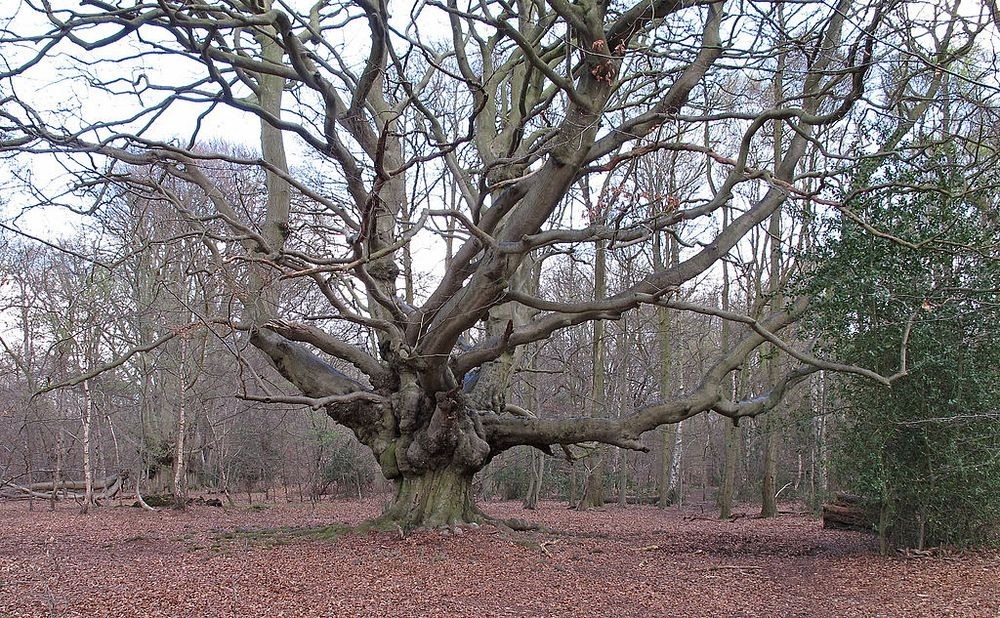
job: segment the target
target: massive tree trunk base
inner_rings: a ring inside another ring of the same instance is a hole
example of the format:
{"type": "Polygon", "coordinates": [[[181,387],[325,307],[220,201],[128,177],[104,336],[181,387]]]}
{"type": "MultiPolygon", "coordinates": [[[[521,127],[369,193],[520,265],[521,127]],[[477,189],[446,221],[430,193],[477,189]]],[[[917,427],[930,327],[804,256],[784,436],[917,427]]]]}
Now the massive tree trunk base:
{"type": "Polygon", "coordinates": [[[421,528],[436,528],[489,523],[489,519],[475,505],[472,494],[473,472],[445,468],[426,472],[420,476],[409,476],[397,480],[394,499],[375,523],[398,526],[405,530],[421,528]]]}
{"type": "Polygon", "coordinates": [[[380,517],[368,523],[365,528],[410,531],[420,529],[450,529],[468,526],[491,525],[502,529],[519,531],[540,530],[540,526],[519,520],[503,520],[485,514],[476,506],[472,488],[473,472],[446,468],[427,472],[420,476],[403,477],[397,480],[394,498],[380,517]]]}

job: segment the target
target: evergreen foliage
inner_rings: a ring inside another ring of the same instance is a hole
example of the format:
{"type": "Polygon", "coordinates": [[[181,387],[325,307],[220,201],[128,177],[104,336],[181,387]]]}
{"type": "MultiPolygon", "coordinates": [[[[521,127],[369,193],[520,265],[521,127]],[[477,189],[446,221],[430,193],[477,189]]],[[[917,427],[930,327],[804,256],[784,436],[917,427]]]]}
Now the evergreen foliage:
{"type": "Polygon", "coordinates": [[[815,288],[820,309],[815,324],[839,357],[890,376],[900,368],[901,343],[906,339],[908,373],[889,389],[861,377],[841,380],[840,398],[844,407],[836,449],[837,474],[842,485],[881,506],[879,529],[884,544],[903,546],[995,544],[1000,541],[1000,328],[1000,265],[997,254],[997,200],[995,191],[972,189],[953,153],[945,151],[915,161],[890,158],[858,172],[892,187],[848,202],[852,212],[873,228],[894,238],[882,237],[847,215],[840,216],[816,257],[815,288]]]}

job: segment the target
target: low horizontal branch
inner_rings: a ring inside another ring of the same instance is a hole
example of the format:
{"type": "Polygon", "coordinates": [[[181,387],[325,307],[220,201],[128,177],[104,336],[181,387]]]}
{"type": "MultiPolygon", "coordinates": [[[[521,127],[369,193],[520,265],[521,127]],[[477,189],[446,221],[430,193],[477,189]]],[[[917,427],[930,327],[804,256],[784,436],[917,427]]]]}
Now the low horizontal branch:
{"type": "Polygon", "coordinates": [[[647,452],[649,448],[642,443],[637,436],[629,435],[620,422],[611,419],[589,418],[542,419],[525,416],[515,416],[484,414],[481,418],[487,441],[496,453],[518,445],[527,445],[545,449],[552,445],[570,445],[588,442],[599,442],[637,451],[647,452]]]}
{"type": "Polygon", "coordinates": [[[316,399],[367,391],[362,384],[351,378],[302,346],[265,327],[254,330],[251,336],[251,343],[265,354],[279,372],[284,377],[310,399],[316,399]]]}
{"type": "Polygon", "coordinates": [[[261,396],[253,395],[242,395],[238,397],[244,400],[271,404],[278,403],[307,406],[315,410],[334,405],[346,405],[365,402],[379,404],[389,404],[387,399],[374,393],[365,391],[359,391],[341,395],[332,395],[318,398],[305,396],[265,395],[261,396]]]}

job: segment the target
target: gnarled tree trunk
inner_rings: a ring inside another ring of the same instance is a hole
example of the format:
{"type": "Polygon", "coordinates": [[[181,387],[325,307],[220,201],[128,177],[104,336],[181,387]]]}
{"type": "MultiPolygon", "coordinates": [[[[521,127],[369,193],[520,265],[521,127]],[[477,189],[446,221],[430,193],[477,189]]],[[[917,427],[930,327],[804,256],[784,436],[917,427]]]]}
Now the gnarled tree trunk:
{"type": "Polygon", "coordinates": [[[483,515],[476,507],[473,499],[472,482],[475,472],[454,467],[429,470],[419,475],[402,477],[396,480],[394,497],[380,518],[384,521],[396,524],[404,529],[446,527],[484,521],[483,515]]]}
{"type": "MultiPolygon", "coordinates": [[[[482,522],[484,518],[474,505],[472,483],[473,476],[488,463],[490,451],[482,426],[474,421],[474,416],[468,407],[466,396],[458,390],[438,394],[432,399],[414,386],[404,391],[410,396],[394,397],[393,405],[379,410],[390,419],[384,439],[374,439],[362,434],[378,457],[384,474],[395,482],[395,496],[380,519],[384,522],[396,524],[405,529],[438,527],[482,522]]],[[[365,406],[369,414],[375,407],[365,406]]]]}

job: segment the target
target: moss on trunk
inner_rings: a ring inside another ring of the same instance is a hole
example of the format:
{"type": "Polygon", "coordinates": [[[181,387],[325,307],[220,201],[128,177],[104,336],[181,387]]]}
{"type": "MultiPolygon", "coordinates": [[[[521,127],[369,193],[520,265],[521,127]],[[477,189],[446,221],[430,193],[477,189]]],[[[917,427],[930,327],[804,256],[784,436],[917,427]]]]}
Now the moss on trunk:
{"type": "Polygon", "coordinates": [[[473,472],[448,468],[426,471],[420,476],[405,476],[396,480],[396,489],[394,499],[380,518],[381,522],[398,525],[406,530],[418,528],[434,528],[484,522],[485,518],[475,505],[472,494],[473,472]]]}

